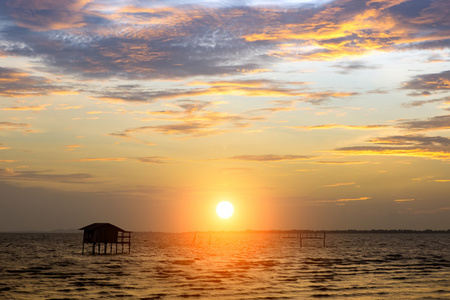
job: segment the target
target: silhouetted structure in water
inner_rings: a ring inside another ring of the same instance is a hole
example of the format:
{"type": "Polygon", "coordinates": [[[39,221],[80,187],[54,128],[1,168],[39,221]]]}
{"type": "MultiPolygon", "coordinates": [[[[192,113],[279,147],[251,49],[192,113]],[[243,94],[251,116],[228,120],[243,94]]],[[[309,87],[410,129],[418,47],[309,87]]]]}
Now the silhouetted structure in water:
{"type": "Polygon", "coordinates": [[[294,239],[294,238],[299,239],[299,245],[302,249],[304,242],[304,240],[315,240],[323,242],[321,243],[323,247],[326,247],[326,232],[324,231],[289,231],[288,233],[287,231],[287,235],[281,237],[285,238],[289,238],[294,239]]]}
{"type": "Polygon", "coordinates": [[[116,226],[109,223],[94,223],[79,229],[80,230],[84,230],[83,238],[83,242],[82,255],[84,252],[85,244],[92,244],[92,254],[96,253],[95,249],[97,245],[97,253],[101,255],[101,246],[103,243],[103,253],[107,255],[108,244],[110,244],[110,249],[109,253],[112,254],[113,252],[113,244],[115,244],[115,253],[119,253],[118,245],[121,245],[120,249],[120,253],[124,253],[124,245],[128,245],[128,253],[130,253],[131,247],[131,231],[126,231],[116,226]]]}

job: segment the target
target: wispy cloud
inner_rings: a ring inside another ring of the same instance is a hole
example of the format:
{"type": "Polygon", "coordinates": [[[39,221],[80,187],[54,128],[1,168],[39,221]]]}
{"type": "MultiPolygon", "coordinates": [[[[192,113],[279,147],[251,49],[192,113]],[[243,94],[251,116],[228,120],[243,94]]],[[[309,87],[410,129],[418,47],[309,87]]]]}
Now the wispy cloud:
{"type": "Polygon", "coordinates": [[[82,145],[77,144],[73,144],[71,145],[67,145],[65,146],[66,150],[71,151],[75,150],[75,149],[83,147],[82,145]]]}
{"type": "Polygon", "coordinates": [[[344,74],[348,74],[355,71],[362,70],[371,69],[375,69],[378,67],[359,61],[344,61],[346,62],[341,62],[337,64],[333,65],[333,67],[340,69],[339,73],[344,74]]]}
{"type": "Polygon", "coordinates": [[[432,137],[421,135],[407,135],[403,136],[391,136],[371,139],[367,142],[387,145],[389,146],[355,146],[338,148],[336,151],[349,155],[382,155],[403,156],[418,157],[441,160],[446,160],[450,159],[450,139],[445,137],[437,136],[432,137]]]}
{"type": "Polygon", "coordinates": [[[170,159],[166,157],[153,156],[151,157],[111,157],[91,158],[75,159],[70,161],[87,162],[117,162],[132,161],[145,163],[156,164],[167,164],[170,159]]]}
{"type": "Polygon", "coordinates": [[[295,155],[280,155],[268,154],[266,155],[238,155],[227,158],[229,159],[227,160],[247,161],[256,162],[275,162],[288,161],[307,160],[315,158],[313,157],[315,156],[295,155]]]}
{"type": "Polygon", "coordinates": [[[402,89],[407,89],[427,91],[430,92],[444,90],[450,90],[450,71],[444,71],[439,73],[426,74],[418,75],[409,81],[405,82],[402,89]]]}
{"type": "Polygon", "coordinates": [[[0,169],[0,180],[19,181],[41,181],[50,182],[67,183],[86,184],[93,183],[98,181],[96,177],[90,174],[84,173],[78,173],[60,174],[54,173],[50,170],[46,171],[19,171],[9,168],[5,169],[0,169]]]}
{"type": "Polygon", "coordinates": [[[348,182],[344,183],[336,183],[327,185],[323,185],[320,187],[333,187],[348,186],[354,185],[357,183],[353,182],[348,182]]]}
{"type": "Polygon", "coordinates": [[[14,131],[33,132],[29,129],[31,126],[32,125],[25,123],[5,122],[4,122],[0,122],[0,131],[14,131]]]}
{"type": "MultiPolygon", "coordinates": [[[[194,6],[173,6],[142,2],[122,4],[117,2],[107,7],[92,3],[88,0],[67,1],[57,4],[52,0],[43,1],[29,1],[1,2],[2,18],[14,25],[3,28],[1,51],[10,55],[40,57],[47,65],[48,70],[93,78],[115,77],[128,79],[153,78],[177,78],[204,75],[241,74],[244,70],[248,73],[271,69],[273,63],[285,59],[306,59],[327,60],[364,54],[376,50],[388,51],[397,48],[436,48],[447,41],[445,3],[438,1],[428,2],[423,5],[412,5],[407,1],[373,1],[369,0],[331,1],[322,5],[293,5],[288,8],[238,5],[194,6]],[[266,26],[269,19],[272,26],[266,26]]],[[[360,62],[339,66],[347,71],[369,67],[360,62]]]]}
{"type": "Polygon", "coordinates": [[[10,111],[37,111],[46,110],[46,107],[50,105],[48,104],[39,104],[41,105],[26,106],[22,106],[6,107],[1,109],[1,110],[10,111]]]}
{"type": "Polygon", "coordinates": [[[36,31],[41,31],[56,30],[77,27],[81,27],[86,25],[85,20],[88,16],[88,12],[84,9],[90,0],[57,1],[51,0],[47,0],[43,1],[39,0],[30,0],[25,3],[21,1],[11,1],[3,2],[0,7],[14,20],[17,25],[36,31]]]}
{"type": "MultiPolygon", "coordinates": [[[[403,106],[408,108],[415,107],[419,107],[427,104],[431,104],[435,103],[438,104],[445,104],[450,105],[450,97],[444,97],[442,98],[426,100],[419,100],[408,102],[403,104],[403,106]]],[[[429,95],[428,93],[427,96],[429,95]]]]}
{"type": "Polygon", "coordinates": [[[412,198],[410,199],[396,199],[393,201],[401,203],[406,202],[411,202],[416,200],[412,198]]]}
{"type": "Polygon", "coordinates": [[[326,164],[337,165],[348,165],[359,164],[363,164],[370,163],[367,161],[314,161],[311,163],[317,164],[321,164],[328,165],[326,164]]]}
{"type": "Polygon", "coordinates": [[[329,129],[333,129],[337,128],[344,129],[363,130],[378,129],[390,127],[392,126],[387,125],[353,125],[333,124],[325,124],[321,125],[303,126],[291,126],[290,128],[306,130],[310,130],[329,129]]]}
{"type": "MultiPolygon", "coordinates": [[[[34,76],[27,72],[16,68],[10,68],[0,67],[0,96],[7,97],[27,97],[48,95],[52,93],[66,91],[67,88],[58,85],[50,79],[39,76],[34,76]]],[[[9,108],[13,110],[17,108],[9,108]]]]}
{"type": "Polygon", "coordinates": [[[356,198],[345,198],[333,200],[322,200],[316,202],[323,203],[342,203],[358,201],[363,201],[371,199],[373,197],[360,197],[356,198]]]}
{"type": "Polygon", "coordinates": [[[253,122],[261,121],[265,119],[264,117],[252,117],[209,110],[208,108],[214,105],[214,102],[200,101],[181,100],[171,104],[179,110],[154,111],[146,113],[157,120],[160,120],[171,123],[167,124],[163,124],[130,128],[124,130],[119,132],[115,132],[110,134],[112,136],[127,138],[131,138],[137,134],[159,133],[159,134],[180,136],[183,138],[201,137],[220,134],[251,126],[253,122]]]}
{"type": "Polygon", "coordinates": [[[433,117],[423,120],[414,119],[406,120],[399,120],[397,127],[410,131],[425,131],[444,130],[450,128],[450,115],[443,115],[441,116],[437,116],[433,117]]]}

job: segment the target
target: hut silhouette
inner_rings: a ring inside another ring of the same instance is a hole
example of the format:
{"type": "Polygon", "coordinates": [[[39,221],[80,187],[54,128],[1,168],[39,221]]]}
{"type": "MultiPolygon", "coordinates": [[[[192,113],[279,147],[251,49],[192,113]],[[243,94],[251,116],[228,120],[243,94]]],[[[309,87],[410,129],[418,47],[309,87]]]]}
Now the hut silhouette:
{"type": "Polygon", "coordinates": [[[92,244],[92,254],[96,254],[96,245],[97,247],[97,253],[100,254],[102,249],[104,254],[108,254],[108,243],[110,247],[109,253],[113,255],[113,245],[115,245],[115,253],[124,253],[124,246],[128,246],[128,253],[130,253],[131,247],[131,231],[126,231],[116,226],[109,223],[94,223],[87,226],[81,228],[78,230],[84,230],[83,237],[83,242],[82,255],[84,252],[85,244],[92,244]],[[121,245],[120,249],[118,249],[118,245],[121,245]],[[103,243],[103,249],[100,248],[103,243]]]}

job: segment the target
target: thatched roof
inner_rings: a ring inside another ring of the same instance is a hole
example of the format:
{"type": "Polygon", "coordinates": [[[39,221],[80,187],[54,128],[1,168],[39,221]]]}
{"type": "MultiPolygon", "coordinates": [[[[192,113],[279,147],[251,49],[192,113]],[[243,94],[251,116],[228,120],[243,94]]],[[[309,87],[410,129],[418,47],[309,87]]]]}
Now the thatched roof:
{"type": "Polygon", "coordinates": [[[128,232],[116,226],[109,223],[93,223],[91,224],[86,226],[79,229],[80,230],[90,231],[94,231],[102,228],[103,229],[105,228],[117,230],[117,231],[128,232]]]}

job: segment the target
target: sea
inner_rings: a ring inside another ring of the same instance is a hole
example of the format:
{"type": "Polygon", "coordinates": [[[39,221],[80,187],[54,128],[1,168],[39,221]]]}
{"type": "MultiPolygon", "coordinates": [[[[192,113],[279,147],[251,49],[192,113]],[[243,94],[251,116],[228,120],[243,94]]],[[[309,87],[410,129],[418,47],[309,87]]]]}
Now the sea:
{"type": "Polygon", "coordinates": [[[131,252],[127,254],[92,255],[91,251],[82,252],[82,233],[0,233],[0,299],[186,299],[312,299],[322,298],[335,299],[450,299],[450,233],[413,233],[327,233],[325,248],[321,240],[303,240],[301,247],[296,234],[290,236],[277,232],[246,232],[156,233],[133,232],[131,242],[131,252]]]}

